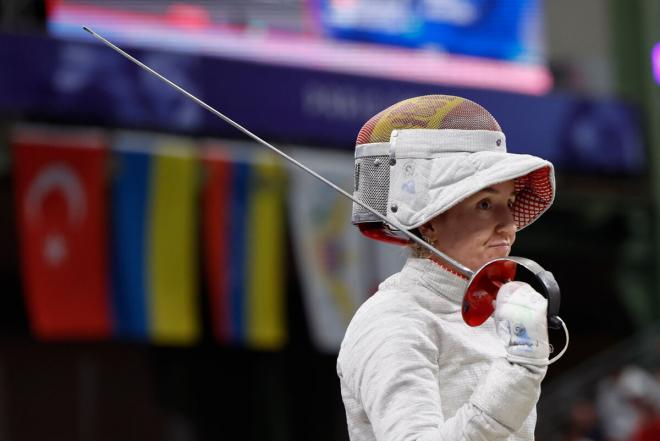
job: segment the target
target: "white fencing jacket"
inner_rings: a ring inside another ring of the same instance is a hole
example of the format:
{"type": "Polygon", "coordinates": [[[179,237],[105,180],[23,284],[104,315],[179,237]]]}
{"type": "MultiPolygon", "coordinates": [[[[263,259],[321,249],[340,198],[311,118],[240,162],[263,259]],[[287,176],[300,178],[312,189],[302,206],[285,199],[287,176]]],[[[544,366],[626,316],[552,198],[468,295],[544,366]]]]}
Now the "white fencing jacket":
{"type": "Polygon", "coordinates": [[[494,321],[491,317],[480,327],[472,328],[465,324],[461,315],[461,302],[467,282],[427,259],[409,258],[402,270],[382,283],[376,293],[359,308],[349,325],[339,353],[337,367],[351,441],[468,441],[533,440],[536,420],[536,406],[540,393],[540,384],[546,372],[545,367],[512,364],[505,359],[504,343],[496,336],[494,321]]]}

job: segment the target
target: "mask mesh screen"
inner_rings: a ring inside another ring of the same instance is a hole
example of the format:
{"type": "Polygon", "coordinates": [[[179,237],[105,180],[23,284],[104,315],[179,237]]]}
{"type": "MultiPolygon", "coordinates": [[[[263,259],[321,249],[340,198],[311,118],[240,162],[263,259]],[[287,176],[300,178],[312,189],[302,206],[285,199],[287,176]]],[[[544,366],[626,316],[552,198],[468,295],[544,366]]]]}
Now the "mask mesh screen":
{"type": "MultiPolygon", "coordinates": [[[[389,156],[386,155],[382,156],[373,156],[356,159],[355,168],[354,197],[358,200],[367,204],[372,208],[384,215],[386,214],[386,208],[389,184],[389,166],[387,162],[389,156]]],[[[353,203],[353,222],[367,221],[374,218],[373,214],[358,204],[353,203]]]]}

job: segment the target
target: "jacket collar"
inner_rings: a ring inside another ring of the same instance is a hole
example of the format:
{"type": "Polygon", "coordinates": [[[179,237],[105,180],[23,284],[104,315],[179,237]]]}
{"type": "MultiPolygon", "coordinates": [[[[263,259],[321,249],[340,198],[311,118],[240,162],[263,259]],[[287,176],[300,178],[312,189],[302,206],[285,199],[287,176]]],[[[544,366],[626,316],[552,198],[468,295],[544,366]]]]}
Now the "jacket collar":
{"type": "Polygon", "coordinates": [[[435,262],[426,258],[416,258],[410,257],[407,260],[400,275],[409,283],[422,285],[436,294],[443,296],[456,303],[462,303],[465,290],[467,287],[468,281],[464,278],[435,262]]]}

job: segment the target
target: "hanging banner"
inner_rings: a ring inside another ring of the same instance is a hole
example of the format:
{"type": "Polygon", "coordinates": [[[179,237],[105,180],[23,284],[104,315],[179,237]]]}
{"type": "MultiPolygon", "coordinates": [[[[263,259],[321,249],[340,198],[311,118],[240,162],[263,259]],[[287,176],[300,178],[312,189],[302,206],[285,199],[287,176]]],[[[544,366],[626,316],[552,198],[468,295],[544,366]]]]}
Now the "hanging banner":
{"type": "Polygon", "coordinates": [[[107,270],[107,209],[106,204],[108,152],[103,138],[96,132],[78,132],[30,127],[23,127],[16,130],[12,138],[14,179],[24,291],[32,329],[36,336],[43,339],[95,339],[109,337],[112,329],[107,270]]]}
{"type": "Polygon", "coordinates": [[[131,134],[124,134],[118,138],[115,151],[116,173],[113,188],[113,267],[115,299],[119,335],[166,344],[192,344],[199,338],[201,330],[198,307],[197,252],[197,195],[199,179],[199,166],[194,145],[182,139],[131,134]]]}
{"type": "MultiPolygon", "coordinates": [[[[407,254],[401,247],[377,243],[366,238],[351,223],[351,201],[303,171],[292,165],[290,172],[289,216],[294,244],[295,259],[299,269],[305,307],[310,325],[312,339],[320,350],[333,353],[338,350],[346,328],[355,311],[377,289],[378,283],[401,268],[407,254]]],[[[353,159],[350,154],[304,151],[300,150],[291,155],[351,194],[353,184],[353,159]]]]}
{"type": "Polygon", "coordinates": [[[203,196],[203,223],[205,266],[214,335],[219,342],[245,346],[255,349],[277,350],[287,342],[284,288],[286,275],[285,254],[285,223],[284,219],[285,175],[283,167],[268,154],[237,157],[215,148],[209,148],[204,159],[205,181],[203,196]]]}

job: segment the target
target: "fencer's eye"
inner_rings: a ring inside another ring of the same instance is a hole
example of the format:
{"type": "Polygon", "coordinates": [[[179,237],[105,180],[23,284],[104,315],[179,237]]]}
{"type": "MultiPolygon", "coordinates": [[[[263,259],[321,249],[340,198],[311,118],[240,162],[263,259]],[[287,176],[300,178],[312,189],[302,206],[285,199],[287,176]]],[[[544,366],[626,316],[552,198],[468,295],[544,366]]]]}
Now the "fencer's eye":
{"type": "Polygon", "coordinates": [[[481,210],[489,210],[492,206],[490,199],[481,199],[477,204],[477,208],[481,210]]]}

